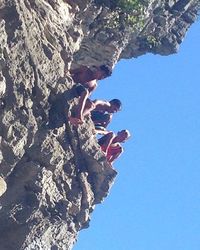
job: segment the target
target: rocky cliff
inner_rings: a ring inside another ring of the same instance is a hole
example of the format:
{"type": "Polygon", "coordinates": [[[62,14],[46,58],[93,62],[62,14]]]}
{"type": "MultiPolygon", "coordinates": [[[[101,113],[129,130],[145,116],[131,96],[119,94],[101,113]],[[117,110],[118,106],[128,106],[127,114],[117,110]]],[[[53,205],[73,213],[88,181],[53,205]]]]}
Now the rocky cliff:
{"type": "Polygon", "coordinates": [[[117,173],[107,162],[97,142],[94,127],[90,117],[86,117],[84,124],[76,128],[68,123],[68,112],[77,102],[74,91],[75,84],[69,74],[69,69],[78,67],[78,65],[97,65],[106,64],[112,67],[122,58],[136,57],[149,52],[166,55],[177,52],[179,45],[182,41],[188,28],[196,19],[200,5],[199,0],[184,0],[148,1],[138,22],[132,27],[127,27],[123,25],[113,25],[113,12],[105,5],[98,4],[91,0],[0,0],[0,143],[0,250],[33,249],[53,250],[58,249],[72,249],[79,230],[88,227],[91,213],[95,205],[101,202],[107,195],[117,173]]]}

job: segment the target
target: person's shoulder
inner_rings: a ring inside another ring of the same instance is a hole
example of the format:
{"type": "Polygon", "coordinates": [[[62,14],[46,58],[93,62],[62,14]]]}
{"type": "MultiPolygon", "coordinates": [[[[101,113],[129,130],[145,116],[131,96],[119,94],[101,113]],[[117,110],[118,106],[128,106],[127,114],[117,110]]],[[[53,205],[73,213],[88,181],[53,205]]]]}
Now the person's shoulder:
{"type": "Polygon", "coordinates": [[[96,87],[97,85],[97,80],[95,79],[90,81],[89,81],[86,83],[90,86],[92,86],[96,87]]]}
{"type": "Polygon", "coordinates": [[[111,106],[110,102],[108,101],[103,100],[102,103],[103,101],[104,106],[109,107],[111,106]]]}
{"type": "Polygon", "coordinates": [[[95,99],[94,101],[97,105],[101,104],[99,105],[104,104],[108,103],[108,104],[110,103],[104,100],[99,99],[95,99]]]}
{"type": "Polygon", "coordinates": [[[110,107],[110,103],[107,101],[102,101],[100,105],[104,111],[108,111],[108,110],[110,107]]]}

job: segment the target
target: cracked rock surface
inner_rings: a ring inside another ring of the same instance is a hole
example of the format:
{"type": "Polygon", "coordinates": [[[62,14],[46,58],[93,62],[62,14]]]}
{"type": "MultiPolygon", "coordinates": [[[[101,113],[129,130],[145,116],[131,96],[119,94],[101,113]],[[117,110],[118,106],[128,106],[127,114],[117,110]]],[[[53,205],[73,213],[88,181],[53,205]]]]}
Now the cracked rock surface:
{"type": "Polygon", "coordinates": [[[108,9],[95,6],[94,1],[66,0],[0,0],[0,155],[0,250],[7,250],[57,250],[72,249],[78,233],[81,229],[89,226],[90,214],[94,209],[95,205],[102,202],[107,195],[117,173],[108,163],[97,142],[94,127],[89,116],[85,120],[84,124],[76,128],[70,125],[68,121],[68,113],[77,103],[75,89],[76,85],[70,77],[69,69],[81,65],[96,65],[107,64],[113,67],[120,58],[136,57],[148,52],[159,53],[164,55],[176,52],[189,26],[195,21],[199,7],[199,1],[163,1],[151,1],[146,13],[145,25],[142,30],[140,26],[132,32],[124,30],[121,34],[117,29],[110,30],[102,25],[102,20],[111,16],[108,9]]]}

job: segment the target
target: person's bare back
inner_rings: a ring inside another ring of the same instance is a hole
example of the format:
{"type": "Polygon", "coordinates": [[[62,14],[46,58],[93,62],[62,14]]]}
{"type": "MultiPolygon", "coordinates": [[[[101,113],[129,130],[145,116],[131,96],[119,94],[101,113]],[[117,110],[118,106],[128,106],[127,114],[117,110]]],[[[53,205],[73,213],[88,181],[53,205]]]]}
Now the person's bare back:
{"type": "Polygon", "coordinates": [[[78,68],[70,71],[71,76],[74,81],[74,82],[83,84],[87,82],[95,79],[93,75],[93,72],[86,66],[82,66],[78,68]]]}
{"type": "Polygon", "coordinates": [[[70,72],[71,76],[74,81],[74,82],[83,84],[90,81],[96,80],[100,80],[105,78],[111,75],[112,74],[112,70],[107,66],[106,65],[102,65],[100,66],[93,66],[89,67],[85,66],[80,66],[79,68],[71,70],[70,72]]]}
{"type": "MultiPolygon", "coordinates": [[[[106,128],[110,122],[114,113],[118,112],[121,108],[122,105],[120,100],[118,99],[112,99],[112,100],[108,102],[108,101],[97,100],[93,101],[95,107],[91,112],[91,119],[93,120],[95,127],[102,127],[106,128]]],[[[104,131],[97,129],[97,133],[98,132],[104,131]]]]}

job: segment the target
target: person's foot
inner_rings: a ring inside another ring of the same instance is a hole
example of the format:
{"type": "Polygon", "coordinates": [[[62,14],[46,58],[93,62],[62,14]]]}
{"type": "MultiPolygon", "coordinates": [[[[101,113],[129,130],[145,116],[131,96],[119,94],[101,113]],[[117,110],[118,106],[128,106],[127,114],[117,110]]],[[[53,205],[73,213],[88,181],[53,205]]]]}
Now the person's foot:
{"type": "Polygon", "coordinates": [[[69,120],[71,124],[77,126],[84,123],[83,122],[81,119],[80,119],[76,117],[71,117],[73,116],[69,117],[69,120]]]}

